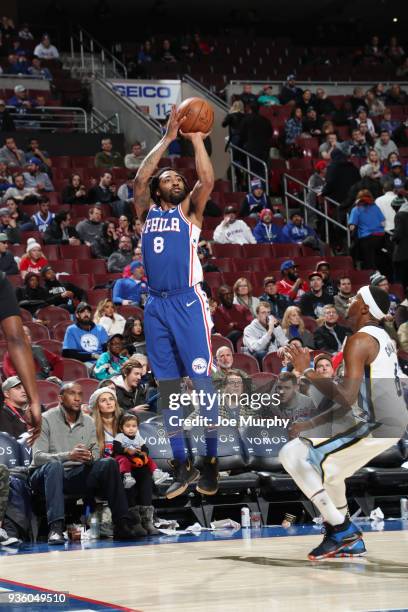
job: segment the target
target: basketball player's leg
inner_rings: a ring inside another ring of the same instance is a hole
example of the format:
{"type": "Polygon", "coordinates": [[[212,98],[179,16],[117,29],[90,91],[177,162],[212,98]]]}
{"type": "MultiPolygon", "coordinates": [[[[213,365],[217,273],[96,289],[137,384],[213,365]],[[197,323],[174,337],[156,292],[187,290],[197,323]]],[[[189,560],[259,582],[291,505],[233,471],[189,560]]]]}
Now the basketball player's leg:
{"type": "Polygon", "coordinates": [[[218,488],[217,445],[217,438],[218,408],[217,393],[213,385],[211,376],[212,364],[211,333],[212,322],[210,316],[207,297],[201,288],[194,288],[189,293],[173,297],[172,305],[173,312],[168,312],[168,323],[172,322],[172,331],[175,342],[186,373],[191,379],[195,389],[200,395],[200,415],[206,418],[208,425],[204,430],[206,449],[206,455],[203,461],[200,480],[197,486],[198,492],[208,495],[215,494],[218,488]]]}
{"type": "Polygon", "coordinates": [[[163,311],[165,307],[161,298],[149,298],[145,308],[144,323],[147,352],[150,364],[158,383],[160,398],[160,407],[163,416],[163,420],[172,450],[174,461],[173,460],[174,481],[166,492],[166,497],[171,498],[181,494],[187,489],[189,483],[198,479],[199,473],[192,465],[187,454],[183,426],[183,418],[182,407],[179,400],[182,371],[182,364],[179,358],[172,336],[163,320],[163,311]]]}
{"type": "Polygon", "coordinates": [[[298,438],[288,443],[281,449],[279,457],[283,466],[306,496],[313,502],[320,512],[324,520],[326,534],[322,543],[309,554],[309,558],[315,560],[332,557],[341,554],[349,556],[365,554],[364,544],[356,544],[357,540],[361,540],[361,532],[349,520],[340,509],[336,507],[336,503],[329,495],[324,485],[323,477],[318,468],[311,461],[311,451],[313,447],[305,440],[298,438]]]}

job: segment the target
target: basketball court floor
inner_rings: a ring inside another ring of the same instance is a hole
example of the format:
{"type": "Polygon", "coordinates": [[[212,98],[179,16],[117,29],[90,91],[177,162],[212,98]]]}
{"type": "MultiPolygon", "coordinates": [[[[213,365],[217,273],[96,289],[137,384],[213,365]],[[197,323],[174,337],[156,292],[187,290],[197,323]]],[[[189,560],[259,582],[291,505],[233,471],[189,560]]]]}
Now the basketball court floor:
{"type": "Polygon", "coordinates": [[[321,540],[320,526],[293,527],[288,531],[278,527],[232,531],[203,532],[199,535],[159,536],[141,539],[133,544],[115,544],[109,541],[67,543],[64,548],[50,548],[47,544],[25,545],[17,549],[2,547],[0,559],[0,610],[5,612],[40,611],[109,611],[124,610],[144,612],[263,612],[267,610],[308,611],[327,610],[331,612],[389,610],[408,610],[408,523],[398,520],[387,520],[381,524],[362,522],[368,554],[363,558],[311,562],[306,559],[307,552],[321,540]]]}

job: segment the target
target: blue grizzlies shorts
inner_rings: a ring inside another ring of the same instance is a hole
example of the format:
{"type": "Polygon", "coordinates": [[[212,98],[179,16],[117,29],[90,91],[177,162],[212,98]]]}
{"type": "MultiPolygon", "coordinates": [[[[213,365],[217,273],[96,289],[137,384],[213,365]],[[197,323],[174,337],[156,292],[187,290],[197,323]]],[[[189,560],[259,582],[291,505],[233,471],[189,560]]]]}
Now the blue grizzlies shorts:
{"type": "Polygon", "coordinates": [[[207,296],[198,284],[184,290],[164,292],[150,290],[150,294],[145,306],[144,323],[147,351],[150,365],[155,376],[158,380],[168,380],[188,376],[193,379],[210,376],[212,368],[211,331],[213,324],[211,319],[207,296]]]}

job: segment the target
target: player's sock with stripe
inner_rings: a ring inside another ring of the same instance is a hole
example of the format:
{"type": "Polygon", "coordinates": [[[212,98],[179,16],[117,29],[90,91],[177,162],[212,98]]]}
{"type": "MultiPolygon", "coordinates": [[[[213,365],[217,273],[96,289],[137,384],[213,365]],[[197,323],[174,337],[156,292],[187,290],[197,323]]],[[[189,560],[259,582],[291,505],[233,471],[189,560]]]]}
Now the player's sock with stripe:
{"type": "Polygon", "coordinates": [[[340,525],[345,521],[344,516],[340,510],[338,510],[334,504],[325,490],[321,489],[310,498],[313,504],[317,507],[321,514],[325,522],[326,522],[333,526],[340,525]]]}

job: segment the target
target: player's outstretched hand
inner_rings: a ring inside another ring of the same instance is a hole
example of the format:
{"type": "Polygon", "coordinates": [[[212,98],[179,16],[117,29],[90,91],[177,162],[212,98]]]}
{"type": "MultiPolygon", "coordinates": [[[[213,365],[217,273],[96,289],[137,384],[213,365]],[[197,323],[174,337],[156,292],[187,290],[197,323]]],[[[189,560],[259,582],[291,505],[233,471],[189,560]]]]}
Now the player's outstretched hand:
{"type": "Polygon", "coordinates": [[[178,119],[178,112],[176,106],[173,106],[170,113],[166,129],[166,137],[172,141],[176,139],[181,126],[185,120],[185,117],[178,119]]]}
{"type": "Polygon", "coordinates": [[[295,370],[302,373],[310,367],[310,354],[308,349],[295,346],[293,344],[290,346],[285,346],[285,353],[289,360],[293,365],[295,370]]]}
{"type": "Polygon", "coordinates": [[[204,141],[211,133],[211,131],[207,133],[200,132],[188,133],[183,132],[180,128],[180,132],[181,136],[187,140],[193,141],[199,139],[204,141]]]}

